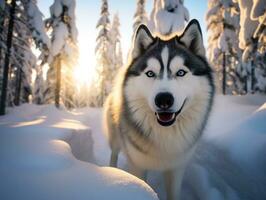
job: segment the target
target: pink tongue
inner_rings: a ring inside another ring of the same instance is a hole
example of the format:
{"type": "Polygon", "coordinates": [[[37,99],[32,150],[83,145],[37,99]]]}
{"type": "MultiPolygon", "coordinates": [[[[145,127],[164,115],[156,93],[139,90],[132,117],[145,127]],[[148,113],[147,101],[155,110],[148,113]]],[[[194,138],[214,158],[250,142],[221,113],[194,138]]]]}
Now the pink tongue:
{"type": "Polygon", "coordinates": [[[160,113],[162,114],[158,114],[158,117],[160,121],[168,122],[168,121],[172,120],[174,113],[160,113]]]}

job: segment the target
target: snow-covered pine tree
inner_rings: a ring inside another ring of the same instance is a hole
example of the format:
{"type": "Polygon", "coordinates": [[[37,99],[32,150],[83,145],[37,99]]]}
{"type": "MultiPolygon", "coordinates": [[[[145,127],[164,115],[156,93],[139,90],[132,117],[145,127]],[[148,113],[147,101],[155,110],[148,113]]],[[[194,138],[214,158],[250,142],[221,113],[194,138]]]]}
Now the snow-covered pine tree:
{"type": "Polygon", "coordinates": [[[111,63],[113,70],[109,70],[111,71],[109,73],[107,73],[113,77],[110,79],[114,80],[115,76],[117,73],[118,69],[122,67],[123,65],[123,58],[121,46],[121,39],[120,41],[121,36],[119,28],[120,28],[120,22],[118,13],[117,13],[113,16],[113,20],[111,25],[110,34],[110,53],[109,53],[111,56],[111,63]]]}
{"type": "Polygon", "coordinates": [[[216,73],[215,73],[217,76],[216,80],[219,82],[216,84],[220,85],[223,81],[223,74],[224,76],[223,69],[223,64],[222,66],[223,60],[223,56],[220,48],[219,47],[219,38],[221,33],[223,29],[223,20],[222,5],[220,1],[221,0],[209,0],[208,3],[208,10],[206,16],[207,27],[208,37],[208,43],[207,52],[209,60],[213,67],[216,73]]]}
{"type": "Polygon", "coordinates": [[[182,31],[185,25],[185,23],[189,21],[189,13],[187,9],[184,5],[184,1],[182,0],[154,0],[153,9],[151,13],[150,18],[148,24],[149,29],[154,33],[159,33],[163,35],[170,35],[170,34],[182,31]]]}
{"type": "MultiPolygon", "coordinates": [[[[31,83],[32,69],[35,68],[37,60],[31,49],[35,40],[33,40],[33,33],[30,28],[31,24],[29,20],[27,10],[28,12],[28,5],[32,2],[24,0],[18,7],[16,16],[15,21],[14,31],[13,54],[12,56],[13,60],[12,68],[14,68],[15,88],[15,97],[14,101],[15,105],[19,105],[20,102],[25,103],[29,103],[29,97],[32,93],[31,83]]],[[[12,90],[12,88],[9,89],[12,90]]]]}
{"type": "Polygon", "coordinates": [[[46,87],[44,93],[45,103],[55,103],[56,107],[59,107],[60,103],[60,96],[63,97],[63,103],[68,107],[72,107],[72,100],[74,83],[73,76],[73,68],[75,65],[77,57],[77,29],[75,23],[75,7],[76,3],[75,0],[71,0],[67,1],[63,0],[55,0],[50,9],[51,17],[46,20],[46,26],[51,32],[51,44],[50,53],[48,58],[48,62],[50,66],[47,75],[46,83],[46,87]],[[62,86],[63,91],[60,90],[62,86]]]}
{"type": "MultiPolygon", "coordinates": [[[[7,7],[6,2],[5,0],[0,0],[0,70],[3,66],[3,62],[4,54],[4,50],[6,47],[5,41],[5,37],[7,32],[6,33],[7,28],[6,19],[8,15],[8,11],[7,7]]],[[[1,77],[3,75],[1,74],[0,74],[1,77]]]]}
{"type": "Polygon", "coordinates": [[[266,1],[264,0],[254,0],[250,15],[252,21],[257,21],[258,25],[253,35],[253,36],[257,42],[256,50],[257,49],[256,59],[254,63],[255,65],[255,70],[254,74],[256,81],[255,86],[254,84],[254,89],[260,92],[266,93],[266,1]]]}
{"type": "Polygon", "coordinates": [[[239,10],[238,5],[230,0],[209,0],[208,5],[208,11],[206,16],[208,35],[208,57],[216,72],[217,80],[218,81],[217,85],[219,85],[224,95],[225,94],[240,94],[244,93],[245,83],[245,77],[244,79],[239,76],[238,71],[242,66],[242,62],[239,62],[242,52],[238,46],[239,20],[239,10]]]}
{"type": "Polygon", "coordinates": [[[245,93],[246,83],[244,78],[239,75],[239,71],[242,67],[242,62],[239,62],[242,56],[242,52],[238,45],[239,43],[238,36],[240,27],[239,24],[240,19],[239,12],[239,8],[237,4],[232,1],[225,0],[221,1],[221,5],[222,3],[223,23],[222,32],[218,40],[218,46],[222,53],[223,59],[223,70],[225,74],[223,76],[223,81],[224,91],[226,87],[226,94],[241,94],[245,93]]]}
{"type": "Polygon", "coordinates": [[[0,96],[3,96],[1,95],[2,89],[3,77],[4,61],[6,49],[6,40],[7,30],[6,17],[8,16],[8,12],[5,0],[0,0],[0,96]]]}
{"type": "MultiPolygon", "coordinates": [[[[15,20],[15,26],[14,43],[13,47],[14,49],[12,58],[15,59],[12,66],[15,72],[13,72],[15,81],[15,90],[14,95],[15,93],[14,101],[15,105],[19,105],[21,101],[22,102],[29,102],[29,97],[32,93],[31,84],[31,75],[32,70],[36,65],[36,59],[31,49],[33,44],[43,53],[47,54],[50,43],[49,39],[45,32],[44,23],[42,19],[42,15],[37,6],[35,1],[29,0],[22,0],[20,5],[18,6],[17,13],[15,20]]],[[[9,90],[12,94],[12,83],[11,81],[9,90]]],[[[9,96],[12,97],[12,95],[9,96]]]]}
{"type": "Polygon", "coordinates": [[[252,21],[250,18],[250,12],[252,7],[252,3],[254,3],[250,0],[237,0],[240,10],[240,22],[239,43],[239,47],[243,50],[242,61],[243,59],[243,64],[241,68],[240,67],[241,70],[239,74],[240,76],[245,78],[246,80],[246,91],[249,92],[253,90],[255,81],[254,72],[254,61],[253,57],[256,57],[256,47],[257,41],[254,40],[253,35],[255,31],[258,24],[256,21],[252,21]]]}
{"type": "Polygon", "coordinates": [[[223,55],[223,68],[227,69],[224,71],[227,77],[223,76],[225,79],[222,85],[227,89],[223,93],[232,94],[242,94],[244,91],[245,85],[242,81],[238,79],[237,68],[242,64],[239,61],[242,55],[242,52],[238,45],[239,41],[238,39],[239,29],[239,9],[237,4],[227,0],[221,1],[222,5],[223,13],[223,25],[222,32],[218,39],[219,47],[223,55]]]}
{"type": "Polygon", "coordinates": [[[44,88],[43,85],[44,87],[44,83],[42,67],[39,65],[40,66],[36,66],[35,71],[36,73],[36,77],[34,82],[33,93],[33,103],[37,104],[39,105],[44,103],[43,92],[44,88]]]}
{"type": "Polygon", "coordinates": [[[111,61],[110,49],[110,24],[108,6],[108,1],[106,0],[102,0],[101,12],[100,15],[101,15],[96,26],[96,27],[99,31],[98,36],[96,39],[96,46],[95,51],[97,63],[97,69],[96,67],[97,75],[97,76],[95,84],[97,84],[97,91],[95,91],[97,94],[96,102],[94,104],[97,106],[102,106],[110,88],[112,80],[110,78],[108,72],[110,72],[111,61]]]}
{"type": "MultiPolygon", "coordinates": [[[[4,5],[6,9],[8,9],[7,13],[8,13],[9,18],[7,18],[8,22],[8,25],[6,25],[7,29],[7,36],[5,37],[3,37],[6,49],[5,48],[4,59],[3,67],[2,84],[1,90],[0,109],[0,115],[4,115],[5,114],[7,95],[8,97],[8,79],[10,71],[9,68],[10,63],[11,59],[10,60],[11,56],[12,41],[13,37],[14,25],[16,10],[16,1],[14,0],[8,3],[10,4],[4,3],[6,4],[1,3],[1,5],[4,5]]],[[[5,25],[5,22],[2,24],[5,25]]]]}
{"type": "Polygon", "coordinates": [[[78,53],[78,48],[76,43],[73,43],[69,49],[67,51],[68,56],[64,57],[66,58],[62,60],[62,66],[64,66],[63,70],[62,71],[62,89],[61,87],[62,95],[62,101],[65,107],[69,109],[76,107],[74,97],[75,99],[76,83],[74,77],[74,69],[76,65],[77,67],[78,53]]]}
{"type": "Polygon", "coordinates": [[[265,49],[263,54],[261,50],[266,42],[263,42],[263,34],[257,34],[257,30],[262,33],[264,29],[258,26],[260,20],[253,15],[251,9],[258,4],[260,5],[258,10],[258,16],[265,16],[265,1],[261,2],[257,1],[253,4],[252,0],[209,0],[208,8],[209,8],[206,16],[208,33],[209,33],[208,42],[208,50],[209,60],[215,68],[218,76],[219,84],[223,86],[224,91],[226,87],[226,93],[235,94],[243,94],[249,92],[254,92],[254,90],[265,92],[266,85],[265,76],[266,78],[265,59],[265,49]]]}
{"type": "Polygon", "coordinates": [[[259,24],[256,29],[253,35],[254,39],[255,37],[258,42],[257,45],[257,49],[258,53],[256,65],[257,66],[255,72],[256,84],[255,89],[256,89],[261,92],[266,93],[266,7],[265,0],[254,0],[253,3],[250,16],[253,21],[257,21],[259,24]]]}
{"type": "Polygon", "coordinates": [[[266,75],[265,54],[265,50],[261,49],[261,47],[265,46],[266,41],[263,39],[265,34],[264,30],[265,24],[265,1],[254,1],[248,0],[238,0],[240,11],[240,30],[239,37],[240,45],[239,43],[240,48],[244,50],[242,58],[244,63],[245,61],[245,66],[243,71],[245,71],[247,75],[247,88],[248,92],[253,92],[257,91],[261,92],[266,93],[266,80],[265,82],[266,75]]]}
{"type": "Polygon", "coordinates": [[[261,54],[265,53],[266,49],[266,10],[266,1],[264,0],[254,0],[250,15],[252,21],[258,21],[259,23],[255,31],[253,36],[258,39],[258,44],[257,48],[260,54],[261,54]]]}
{"type": "Polygon", "coordinates": [[[14,19],[13,40],[10,69],[9,73],[8,96],[7,100],[9,105],[19,105],[21,101],[24,102],[29,102],[29,95],[31,95],[31,70],[35,67],[36,63],[36,59],[32,52],[31,48],[34,43],[42,52],[45,46],[46,50],[49,46],[49,39],[46,34],[44,28],[44,24],[41,18],[41,14],[39,10],[33,1],[29,0],[23,0],[17,3],[16,14],[14,19]],[[36,16],[40,18],[36,20],[36,16]]]}
{"type": "Polygon", "coordinates": [[[107,57],[109,65],[104,67],[104,69],[102,75],[103,82],[104,88],[104,98],[109,94],[113,85],[116,76],[118,71],[123,65],[123,57],[122,53],[120,37],[121,37],[119,29],[120,25],[119,16],[117,12],[113,17],[113,19],[110,30],[109,31],[109,39],[107,53],[107,57]]]}
{"type": "Polygon", "coordinates": [[[36,77],[33,86],[32,101],[37,104],[43,104],[44,102],[43,96],[44,84],[42,69],[43,66],[47,61],[49,53],[50,44],[50,40],[46,32],[45,25],[43,20],[43,16],[39,9],[37,5],[37,2],[33,0],[23,0],[24,4],[25,4],[25,8],[27,15],[29,25],[29,29],[31,30],[32,37],[34,41],[35,45],[40,51],[41,53],[38,59],[41,63],[35,67],[36,77]]]}
{"type": "Polygon", "coordinates": [[[9,92],[8,99],[9,105],[18,105],[22,102],[29,102],[29,97],[32,93],[31,84],[31,73],[32,69],[36,66],[36,59],[31,49],[34,43],[37,48],[42,52],[47,52],[49,45],[49,39],[45,32],[44,25],[41,14],[37,6],[35,1],[29,0],[22,0],[18,5],[16,10],[16,14],[14,22],[13,47],[12,56],[12,63],[10,71],[10,80],[8,94],[9,92]]]}
{"type": "Polygon", "coordinates": [[[27,17],[28,24],[31,31],[31,36],[36,46],[41,52],[42,57],[38,59],[42,60],[41,61],[41,64],[47,62],[48,53],[49,53],[50,44],[50,40],[46,32],[45,25],[43,20],[43,16],[37,5],[37,4],[36,0],[23,0],[23,5],[24,3],[25,10],[27,17]]]}
{"type": "Polygon", "coordinates": [[[147,24],[148,20],[147,14],[145,10],[145,6],[146,0],[137,0],[137,6],[136,11],[134,15],[133,31],[135,32],[135,31],[141,23],[142,24],[147,24]]]}

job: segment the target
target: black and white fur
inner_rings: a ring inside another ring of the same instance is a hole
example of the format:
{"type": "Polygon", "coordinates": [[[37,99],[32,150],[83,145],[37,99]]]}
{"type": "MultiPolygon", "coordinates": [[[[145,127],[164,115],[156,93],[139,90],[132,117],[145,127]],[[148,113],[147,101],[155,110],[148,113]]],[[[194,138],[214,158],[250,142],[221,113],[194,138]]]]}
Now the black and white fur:
{"type": "Polygon", "coordinates": [[[185,29],[182,35],[164,39],[158,37],[153,37],[147,27],[142,24],[135,33],[135,38],[128,66],[121,71],[112,92],[107,99],[105,106],[104,117],[105,131],[107,135],[112,152],[110,162],[110,166],[117,166],[118,153],[122,150],[128,158],[131,173],[143,179],[146,170],[159,170],[164,172],[167,196],[167,199],[178,199],[180,194],[181,184],[184,170],[189,159],[192,154],[206,124],[213,101],[214,91],[214,85],[212,75],[212,71],[206,60],[200,27],[197,20],[192,20],[185,29]]]}

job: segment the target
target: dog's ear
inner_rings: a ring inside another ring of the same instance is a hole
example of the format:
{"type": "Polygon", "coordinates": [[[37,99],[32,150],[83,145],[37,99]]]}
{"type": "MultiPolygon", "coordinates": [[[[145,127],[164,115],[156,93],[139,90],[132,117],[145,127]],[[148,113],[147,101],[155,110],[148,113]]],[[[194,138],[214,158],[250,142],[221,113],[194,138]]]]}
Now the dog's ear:
{"type": "Polygon", "coordinates": [[[155,40],[152,35],[148,28],[143,24],[141,24],[136,31],[134,37],[133,42],[133,46],[131,52],[131,58],[134,59],[143,53],[154,41],[155,40]]]}
{"type": "Polygon", "coordinates": [[[195,19],[192,19],[186,27],[184,31],[181,36],[178,37],[179,42],[183,43],[188,49],[197,55],[204,57],[205,57],[205,47],[204,49],[202,34],[199,22],[195,19]]]}

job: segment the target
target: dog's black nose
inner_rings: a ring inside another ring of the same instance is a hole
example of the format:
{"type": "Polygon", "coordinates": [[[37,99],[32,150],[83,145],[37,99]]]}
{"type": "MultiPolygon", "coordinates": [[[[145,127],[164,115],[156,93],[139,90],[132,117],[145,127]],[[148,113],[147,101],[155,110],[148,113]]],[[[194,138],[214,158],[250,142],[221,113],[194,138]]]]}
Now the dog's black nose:
{"type": "Polygon", "coordinates": [[[174,98],[172,94],[167,92],[162,92],[164,93],[158,93],[155,98],[155,105],[160,108],[163,109],[168,109],[172,106],[174,102],[174,98]]]}

